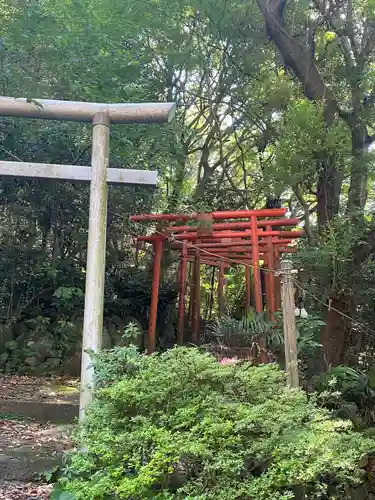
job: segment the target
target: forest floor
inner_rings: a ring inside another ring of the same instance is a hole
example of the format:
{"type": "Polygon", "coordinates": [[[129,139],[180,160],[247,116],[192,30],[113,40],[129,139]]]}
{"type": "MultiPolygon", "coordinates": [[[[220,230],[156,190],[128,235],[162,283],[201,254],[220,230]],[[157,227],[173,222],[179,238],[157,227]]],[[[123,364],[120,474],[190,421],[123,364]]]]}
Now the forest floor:
{"type": "Polygon", "coordinates": [[[46,500],[50,497],[51,486],[43,482],[44,473],[51,470],[61,463],[62,453],[71,446],[69,437],[72,427],[78,416],[79,389],[78,380],[66,379],[7,376],[0,376],[0,500],[46,500]]]}

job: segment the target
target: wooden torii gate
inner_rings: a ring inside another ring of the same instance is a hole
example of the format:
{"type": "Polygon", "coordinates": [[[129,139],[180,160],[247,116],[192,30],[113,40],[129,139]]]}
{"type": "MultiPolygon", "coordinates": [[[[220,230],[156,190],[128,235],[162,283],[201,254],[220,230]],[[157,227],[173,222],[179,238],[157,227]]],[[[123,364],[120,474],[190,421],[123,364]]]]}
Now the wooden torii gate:
{"type": "Polygon", "coordinates": [[[7,161],[0,161],[0,175],[36,178],[47,178],[72,181],[90,181],[89,219],[85,297],[81,373],[80,420],[83,420],[86,406],[90,401],[94,382],[90,356],[86,351],[90,349],[97,351],[101,349],[102,339],[104,294],[107,212],[107,183],[117,183],[156,186],[157,172],[108,168],[109,160],[109,133],[111,124],[148,123],[158,123],[169,122],[173,117],[176,104],[170,103],[109,104],[68,101],[21,99],[0,96],[0,116],[44,119],[51,120],[85,122],[92,123],[92,153],[91,168],[86,166],[42,164],[7,161]]]}

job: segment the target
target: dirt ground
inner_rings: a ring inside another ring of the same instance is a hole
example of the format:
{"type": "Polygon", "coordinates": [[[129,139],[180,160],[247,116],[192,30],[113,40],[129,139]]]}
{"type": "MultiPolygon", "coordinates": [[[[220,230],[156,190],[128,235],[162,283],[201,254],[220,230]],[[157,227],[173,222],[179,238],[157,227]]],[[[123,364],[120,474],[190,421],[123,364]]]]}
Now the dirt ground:
{"type": "Polygon", "coordinates": [[[78,415],[79,388],[77,380],[7,376],[0,376],[0,500],[48,500],[52,486],[42,483],[37,477],[60,463],[63,452],[69,448],[70,444],[69,436],[74,423],[78,415]]]}

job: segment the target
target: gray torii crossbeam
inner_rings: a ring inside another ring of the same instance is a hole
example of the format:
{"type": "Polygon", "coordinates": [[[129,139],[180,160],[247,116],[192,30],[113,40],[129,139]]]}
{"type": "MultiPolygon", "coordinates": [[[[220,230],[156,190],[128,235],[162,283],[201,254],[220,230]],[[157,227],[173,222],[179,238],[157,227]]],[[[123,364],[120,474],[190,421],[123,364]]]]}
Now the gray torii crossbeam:
{"type": "Polygon", "coordinates": [[[138,123],[161,123],[168,122],[174,117],[175,103],[112,104],[32,99],[19,99],[0,96],[0,116],[32,118],[66,121],[91,122],[93,127],[92,138],[92,152],[91,167],[81,166],[46,164],[0,161],[0,175],[19,177],[56,179],[72,181],[90,181],[89,221],[83,335],[82,350],[80,410],[80,422],[84,417],[85,409],[91,400],[94,383],[93,371],[88,350],[97,351],[101,349],[102,340],[106,243],[107,209],[107,183],[117,183],[143,185],[156,185],[157,177],[155,172],[108,168],[109,158],[109,133],[111,124],[138,123]]]}
{"type": "MultiPolygon", "coordinates": [[[[59,180],[67,180],[72,182],[81,181],[91,181],[92,173],[92,167],[82,166],[51,164],[45,164],[22,162],[4,161],[0,161],[0,176],[24,177],[31,178],[47,178],[59,180]]],[[[106,179],[108,183],[119,184],[126,184],[155,186],[157,182],[157,172],[153,171],[148,171],[128,169],[108,168],[106,171],[106,179]]]]}

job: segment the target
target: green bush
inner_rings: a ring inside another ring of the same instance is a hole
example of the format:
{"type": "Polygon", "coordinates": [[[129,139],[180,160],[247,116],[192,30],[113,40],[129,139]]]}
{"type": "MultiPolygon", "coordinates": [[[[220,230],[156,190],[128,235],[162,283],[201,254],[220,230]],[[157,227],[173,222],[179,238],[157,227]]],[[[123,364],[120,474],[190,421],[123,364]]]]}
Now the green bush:
{"type": "Polygon", "coordinates": [[[247,315],[240,319],[236,319],[229,316],[223,316],[216,319],[213,324],[209,325],[207,328],[207,336],[213,340],[211,341],[230,346],[251,346],[254,342],[258,342],[261,337],[265,337],[270,331],[273,325],[272,324],[263,313],[258,313],[251,311],[247,315]]]}
{"type": "Polygon", "coordinates": [[[118,348],[95,357],[95,369],[101,386],[89,411],[84,425],[77,433],[77,448],[71,454],[58,487],[66,496],[77,500],[104,499],[156,499],[227,500],[240,499],[269,500],[328,498],[345,499],[346,486],[357,484],[363,480],[360,461],[374,446],[375,442],[353,431],[351,422],[332,419],[328,411],[317,407],[302,391],[285,388],[283,373],[274,365],[253,367],[246,363],[219,365],[211,355],[194,349],[176,348],[161,355],[141,356],[132,348],[118,348]]]}
{"type": "Polygon", "coordinates": [[[373,411],[375,404],[375,392],[366,374],[357,369],[346,366],[337,366],[330,369],[330,371],[322,375],[315,380],[315,388],[317,392],[317,402],[332,411],[334,415],[340,418],[351,418],[355,424],[359,425],[370,424],[374,424],[374,415],[373,411]]]}

